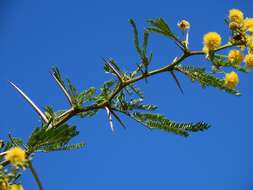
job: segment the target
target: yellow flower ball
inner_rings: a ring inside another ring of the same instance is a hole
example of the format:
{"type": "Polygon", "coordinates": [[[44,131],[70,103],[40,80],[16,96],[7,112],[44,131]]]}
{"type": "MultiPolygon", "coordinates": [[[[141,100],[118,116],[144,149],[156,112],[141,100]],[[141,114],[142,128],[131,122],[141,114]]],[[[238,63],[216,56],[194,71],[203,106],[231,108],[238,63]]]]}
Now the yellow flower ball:
{"type": "Polygon", "coordinates": [[[253,30],[253,18],[246,18],[243,22],[243,26],[246,31],[248,31],[253,30]]]}
{"type": "Polygon", "coordinates": [[[252,68],[253,68],[253,54],[248,54],[247,56],[246,54],[245,61],[245,62],[247,65],[248,66],[252,68]]]}
{"type": "Polygon", "coordinates": [[[224,85],[228,88],[234,88],[238,85],[239,81],[239,76],[238,78],[237,72],[236,74],[233,70],[232,72],[226,74],[225,77],[225,81],[224,85]]]}
{"type": "Polygon", "coordinates": [[[203,38],[204,47],[205,47],[209,50],[213,50],[219,47],[220,47],[222,39],[221,38],[219,34],[215,32],[208,32],[210,33],[205,34],[203,38]]]}
{"type": "Polygon", "coordinates": [[[253,40],[249,42],[248,43],[247,45],[249,53],[252,54],[253,54],[253,40]]]}
{"type": "Polygon", "coordinates": [[[229,18],[230,22],[234,22],[239,24],[243,24],[242,23],[244,19],[243,11],[242,13],[240,10],[236,9],[231,9],[229,12],[229,18]]]}
{"type": "Polygon", "coordinates": [[[8,190],[9,186],[8,187],[8,182],[7,182],[4,180],[0,182],[0,190],[8,190]]]}
{"type": "Polygon", "coordinates": [[[242,52],[238,50],[231,50],[228,55],[228,60],[230,63],[237,64],[239,65],[242,61],[243,63],[244,56],[242,52]]]}
{"type": "Polygon", "coordinates": [[[19,184],[14,184],[10,186],[10,190],[24,190],[23,186],[19,184]]]}
{"type": "Polygon", "coordinates": [[[9,149],[5,156],[5,159],[11,163],[11,164],[16,165],[23,165],[23,164],[26,160],[26,154],[24,150],[22,148],[18,147],[14,147],[14,148],[9,149]]]}
{"type": "Polygon", "coordinates": [[[178,26],[181,30],[185,30],[190,28],[190,23],[188,22],[189,21],[183,20],[181,21],[177,24],[178,26]]]}

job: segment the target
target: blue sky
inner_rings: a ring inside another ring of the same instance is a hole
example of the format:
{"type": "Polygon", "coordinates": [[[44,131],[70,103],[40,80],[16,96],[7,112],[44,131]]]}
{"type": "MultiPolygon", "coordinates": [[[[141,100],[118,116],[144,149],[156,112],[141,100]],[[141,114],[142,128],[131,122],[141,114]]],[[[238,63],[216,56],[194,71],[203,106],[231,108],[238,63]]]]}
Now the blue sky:
{"type": "MultiPolygon", "coordinates": [[[[181,121],[197,121],[202,120],[210,123],[214,127],[203,133],[194,134],[187,139],[159,131],[148,131],[133,121],[125,120],[128,130],[122,130],[119,125],[115,134],[111,133],[104,111],[100,112],[96,117],[88,119],[71,119],[71,123],[79,126],[80,134],[73,142],[83,141],[87,143],[87,147],[81,150],[38,155],[34,159],[35,165],[46,189],[59,189],[63,190],[74,189],[104,189],[117,190],[141,189],[150,190],[156,189],[191,190],[222,190],[226,189],[235,190],[249,190],[253,188],[252,114],[253,80],[252,74],[246,75],[240,74],[240,84],[238,88],[244,96],[238,98],[211,88],[202,90],[198,84],[192,83],[184,77],[179,75],[186,95],[180,94],[170,76],[162,75],[150,79],[147,86],[142,82],[138,83],[146,93],[146,102],[157,104],[160,112],[174,120],[181,121]]],[[[190,47],[197,50],[202,48],[202,35],[209,31],[217,31],[227,40],[228,31],[223,22],[230,8],[239,8],[249,17],[253,17],[251,0],[239,1],[214,0],[210,1],[193,0],[169,1],[162,0],[150,1],[115,1],[111,0],[103,1],[95,0],[91,1],[37,0],[0,0],[0,70],[1,138],[5,138],[9,132],[16,136],[27,138],[35,126],[39,124],[39,118],[14,90],[8,85],[7,80],[12,80],[31,96],[41,107],[49,104],[58,109],[67,108],[66,101],[50,76],[49,71],[55,65],[61,69],[63,75],[71,79],[79,90],[94,86],[99,87],[109,76],[103,73],[101,61],[101,57],[114,57],[125,70],[133,68],[138,59],[132,44],[132,32],[128,22],[128,18],[135,18],[140,29],[145,28],[145,20],[158,17],[164,17],[175,31],[177,31],[176,23],[181,19],[186,19],[190,21],[192,27],[190,33],[190,47]]],[[[165,64],[178,55],[178,51],[171,42],[161,37],[151,36],[151,49],[154,55],[153,69],[165,64]]],[[[28,170],[22,178],[26,190],[38,188],[28,170]]],[[[210,68],[210,63],[199,57],[186,60],[186,64],[200,64],[210,68]]]]}

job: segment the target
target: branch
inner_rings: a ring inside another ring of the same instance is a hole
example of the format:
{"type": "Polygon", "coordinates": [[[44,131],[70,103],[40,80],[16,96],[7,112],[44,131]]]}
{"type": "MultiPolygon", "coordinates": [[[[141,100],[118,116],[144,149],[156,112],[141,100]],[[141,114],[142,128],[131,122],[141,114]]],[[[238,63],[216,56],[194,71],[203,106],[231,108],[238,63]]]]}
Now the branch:
{"type": "Polygon", "coordinates": [[[33,176],[34,176],[34,178],[40,190],[44,190],[44,189],[38,175],[34,167],[33,166],[31,161],[28,161],[28,164],[33,176]]]}
{"type": "MultiPolygon", "coordinates": [[[[104,109],[106,105],[108,105],[111,100],[122,90],[128,86],[143,79],[145,79],[151,77],[151,76],[161,74],[161,73],[173,71],[177,65],[178,65],[187,58],[192,56],[201,55],[205,55],[205,52],[201,51],[184,51],[184,52],[179,58],[175,58],[171,63],[165,66],[155,70],[153,70],[144,74],[140,74],[140,75],[126,81],[124,81],[119,85],[116,86],[112,93],[107,100],[99,104],[95,103],[89,106],[82,108],[74,109],[69,112],[63,119],[59,121],[56,125],[57,126],[67,121],[71,118],[77,114],[86,112],[97,109],[104,109]]],[[[240,45],[240,43],[234,44],[228,43],[213,51],[216,52],[225,49],[240,45]]]]}

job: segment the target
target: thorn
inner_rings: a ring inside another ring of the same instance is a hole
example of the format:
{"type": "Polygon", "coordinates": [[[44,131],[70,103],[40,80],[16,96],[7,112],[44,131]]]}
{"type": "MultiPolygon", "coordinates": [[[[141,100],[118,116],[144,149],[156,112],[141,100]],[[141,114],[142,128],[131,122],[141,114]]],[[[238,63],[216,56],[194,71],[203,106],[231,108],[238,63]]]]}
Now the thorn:
{"type": "Polygon", "coordinates": [[[172,62],[173,63],[175,63],[178,58],[179,57],[175,57],[172,62]]]}
{"type": "Polygon", "coordinates": [[[119,72],[113,65],[112,63],[111,65],[111,60],[108,60],[104,58],[102,58],[103,60],[106,64],[107,65],[108,65],[113,72],[118,78],[120,81],[121,83],[122,81],[122,76],[120,72],[119,74],[119,72]]]}
{"type": "Polygon", "coordinates": [[[48,121],[47,117],[44,115],[44,114],[36,105],[25,93],[12,82],[10,81],[8,81],[18,92],[33,108],[46,124],[48,121]]]}
{"type": "Polygon", "coordinates": [[[109,121],[110,129],[111,127],[112,132],[114,132],[114,128],[112,120],[112,116],[110,111],[108,107],[105,107],[108,117],[109,121]]]}
{"type": "Polygon", "coordinates": [[[175,74],[173,71],[170,71],[170,72],[178,87],[181,93],[184,94],[183,90],[180,83],[175,74]]]}
{"type": "Polygon", "coordinates": [[[51,76],[53,77],[60,89],[61,89],[68,100],[69,103],[72,107],[72,101],[71,97],[65,88],[62,84],[57,78],[55,75],[55,72],[51,73],[53,72],[50,72],[51,76]]]}
{"type": "Polygon", "coordinates": [[[189,45],[189,29],[186,33],[186,36],[185,45],[187,49],[189,45]]]}
{"type": "Polygon", "coordinates": [[[125,130],[126,128],[125,124],[121,121],[121,120],[117,114],[115,114],[111,109],[109,110],[110,112],[116,119],[121,125],[125,130]]]}

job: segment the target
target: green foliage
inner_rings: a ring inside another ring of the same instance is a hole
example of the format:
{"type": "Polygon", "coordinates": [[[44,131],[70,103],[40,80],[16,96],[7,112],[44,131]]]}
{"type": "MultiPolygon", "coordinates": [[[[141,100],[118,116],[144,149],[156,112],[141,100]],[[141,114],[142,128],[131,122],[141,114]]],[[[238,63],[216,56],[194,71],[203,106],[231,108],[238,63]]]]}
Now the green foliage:
{"type": "Polygon", "coordinates": [[[216,77],[211,74],[207,73],[205,68],[198,68],[190,66],[177,66],[175,69],[179,71],[187,76],[194,82],[194,81],[198,81],[201,85],[204,88],[208,86],[211,86],[225,91],[234,95],[239,96],[240,94],[239,92],[234,89],[229,88],[225,86],[224,85],[224,80],[220,79],[216,77]]]}
{"type": "Polygon", "coordinates": [[[85,145],[84,143],[80,143],[74,144],[62,145],[61,143],[57,144],[58,143],[51,145],[44,148],[44,150],[40,150],[40,151],[47,152],[60,151],[64,151],[71,150],[80,149],[84,147],[85,145]]]}
{"type": "Polygon", "coordinates": [[[189,132],[194,132],[203,131],[209,128],[210,126],[207,124],[202,122],[194,123],[177,123],[172,121],[165,118],[165,116],[159,114],[143,113],[139,112],[135,112],[131,114],[130,117],[139,122],[145,126],[151,129],[161,129],[168,132],[172,132],[172,133],[186,137],[189,136],[189,132]]]}
{"type": "Polygon", "coordinates": [[[175,37],[174,33],[173,33],[168,25],[164,20],[163,18],[156,18],[158,19],[148,20],[148,23],[152,26],[147,28],[147,29],[149,32],[153,32],[161,34],[168,37],[175,37]]]}
{"type": "Polygon", "coordinates": [[[126,88],[126,90],[130,96],[131,95],[136,94],[138,96],[143,99],[144,97],[144,93],[137,87],[135,86],[137,85],[131,84],[126,88]]]}
{"type": "Polygon", "coordinates": [[[55,67],[55,68],[52,69],[53,71],[52,75],[54,76],[57,82],[60,86],[64,92],[65,94],[70,100],[69,100],[73,107],[77,108],[81,108],[82,106],[85,102],[89,102],[95,100],[94,93],[95,95],[96,89],[97,88],[91,87],[83,92],[79,93],[71,82],[71,81],[67,79],[67,86],[61,76],[59,69],[55,67]]]}
{"type": "Polygon", "coordinates": [[[4,147],[4,151],[6,151],[13,147],[20,146],[24,145],[23,144],[23,140],[22,139],[17,137],[12,137],[10,134],[9,136],[9,140],[4,147]]]}
{"type": "Polygon", "coordinates": [[[148,72],[148,66],[150,63],[152,59],[152,53],[149,54],[151,55],[147,55],[147,51],[149,39],[149,32],[146,30],[144,31],[143,36],[143,40],[142,47],[140,47],[140,45],[138,33],[137,27],[135,22],[133,19],[129,19],[131,20],[129,21],[133,29],[134,37],[134,45],[137,52],[140,58],[142,64],[138,65],[137,69],[130,74],[131,77],[135,76],[139,71],[143,71],[141,72],[146,73],[148,72]],[[142,69],[143,66],[144,70],[144,72],[142,69]]]}
{"type": "Polygon", "coordinates": [[[235,62],[236,63],[231,63],[227,60],[228,56],[226,55],[214,54],[211,61],[212,61],[214,66],[215,66],[216,69],[221,70],[223,66],[224,67],[231,67],[239,71],[247,73],[250,73],[250,71],[246,66],[246,65],[243,66],[239,65],[235,62]]]}
{"type": "Polygon", "coordinates": [[[169,26],[164,20],[163,18],[156,18],[158,19],[148,20],[148,22],[150,25],[151,26],[147,28],[148,33],[149,32],[153,32],[156,33],[161,34],[172,39],[177,39],[176,35],[172,32],[169,26]]]}
{"type": "Polygon", "coordinates": [[[28,150],[28,152],[43,151],[47,152],[49,151],[53,151],[56,149],[64,149],[64,147],[68,144],[71,139],[79,134],[79,132],[77,131],[75,126],[69,126],[68,124],[64,124],[60,126],[56,127],[52,127],[48,126],[51,124],[46,124],[48,125],[44,125],[41,127],[35,128],[29,139],[27,144],[28,150]]]}

